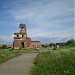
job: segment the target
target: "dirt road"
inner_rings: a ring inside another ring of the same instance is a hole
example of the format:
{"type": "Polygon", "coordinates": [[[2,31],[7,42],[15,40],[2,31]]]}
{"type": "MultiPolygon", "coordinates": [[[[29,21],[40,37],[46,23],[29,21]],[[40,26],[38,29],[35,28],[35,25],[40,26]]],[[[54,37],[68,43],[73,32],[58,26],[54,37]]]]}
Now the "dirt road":
{"type": "Polygon", "coordinates": [[[31,68],[33,65],[34,58],[36,57],[38,53],[25,53],[17,57],[7,61],[8,62],[5,62],[1,64],[0,65],[0,75],[29,75],[29,70],[30,72],[31,68]]]}

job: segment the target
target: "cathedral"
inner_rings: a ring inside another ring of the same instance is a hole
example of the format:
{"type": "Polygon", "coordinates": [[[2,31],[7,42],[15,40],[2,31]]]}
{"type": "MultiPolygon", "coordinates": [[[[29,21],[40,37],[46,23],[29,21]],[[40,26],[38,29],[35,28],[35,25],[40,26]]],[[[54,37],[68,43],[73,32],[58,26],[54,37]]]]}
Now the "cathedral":
{"type": "Polygon", "coordinates": [[[41,45],[40,41],[32,41],[30,37],[27,37],[26,25],[21,23],[19,26],[19,32],[18,33],[14,33],[14,37],[13,48],[15,49],[28,48],[40,48],[41,46],[41,45]]]}

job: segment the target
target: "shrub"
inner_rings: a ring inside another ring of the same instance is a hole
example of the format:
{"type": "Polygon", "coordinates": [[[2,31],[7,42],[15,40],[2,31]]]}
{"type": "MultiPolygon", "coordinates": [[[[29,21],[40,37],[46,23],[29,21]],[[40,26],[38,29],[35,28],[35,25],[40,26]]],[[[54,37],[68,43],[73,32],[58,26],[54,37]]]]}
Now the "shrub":
{"type": "Polygon", "coordinates": [[[75,45],[75,40],[73,39],[71,39],[67,41],[66,44],[66,45],[71,46],[75,45]]]}
{"type": "Polygon", "coordinates": [[[6,49],[7,47],[4,43],[2,46],[2,49],[6,49]]]}

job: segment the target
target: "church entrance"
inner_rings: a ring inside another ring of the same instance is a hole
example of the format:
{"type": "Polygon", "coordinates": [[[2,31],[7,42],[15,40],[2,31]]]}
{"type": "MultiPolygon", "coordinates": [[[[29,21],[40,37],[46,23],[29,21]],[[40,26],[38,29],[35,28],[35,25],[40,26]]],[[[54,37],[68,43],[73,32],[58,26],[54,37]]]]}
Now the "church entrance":
{"type": "Polygon", "coordinates": [[[24,42],[21,42],[21,48],[24,48],[24,42]]]}

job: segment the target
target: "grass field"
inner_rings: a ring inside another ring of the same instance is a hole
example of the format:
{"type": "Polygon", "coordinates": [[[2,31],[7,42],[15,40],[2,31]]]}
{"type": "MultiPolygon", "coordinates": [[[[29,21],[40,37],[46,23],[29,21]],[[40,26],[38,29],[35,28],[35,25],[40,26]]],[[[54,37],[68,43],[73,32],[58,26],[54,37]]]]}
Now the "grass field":
{"type": "Polygon", "coordinates": [[[31,75],[75,75],[75,47],[70,47],[72,48],[64,48],[57,50],[53,50],[45,52],[40,53],[35,59],[34,64],[35,64],[33,68],[32,67],[31,75]]]}
{"type": "Polygon", "coordinates": [[[21,50],[17,49],[19,50],[7,49],[4,50],[0,49],[0,63],[4,62],[10,59],[20,55],[23,53],[33,51],[35,49],[19,49],[21,50]]]}

